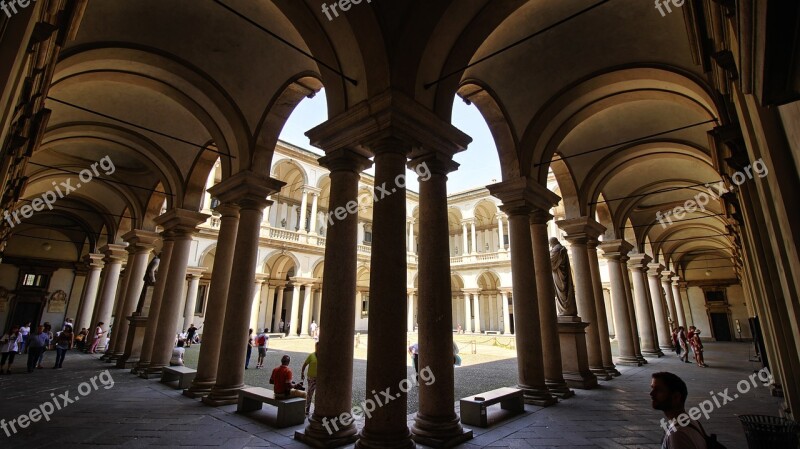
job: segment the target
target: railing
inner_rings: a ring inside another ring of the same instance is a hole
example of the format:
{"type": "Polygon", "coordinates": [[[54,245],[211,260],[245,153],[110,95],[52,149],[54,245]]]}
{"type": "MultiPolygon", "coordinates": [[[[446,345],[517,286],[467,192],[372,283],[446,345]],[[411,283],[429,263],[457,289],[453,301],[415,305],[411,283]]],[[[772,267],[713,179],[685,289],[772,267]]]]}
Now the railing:
{"type": "Polygon", "coordinates": [[[269,238],[279,240],[294,242],[300,242],[300,234],[293,231],[284,230],[284,229],[269,228],[269,238]]]}
{"type": "Polygon", "coordinates": [[[371,246],[365,245],[358,245],[357,248],[358,248],[358,252],[367,254],[371,254],[371,246]]]}

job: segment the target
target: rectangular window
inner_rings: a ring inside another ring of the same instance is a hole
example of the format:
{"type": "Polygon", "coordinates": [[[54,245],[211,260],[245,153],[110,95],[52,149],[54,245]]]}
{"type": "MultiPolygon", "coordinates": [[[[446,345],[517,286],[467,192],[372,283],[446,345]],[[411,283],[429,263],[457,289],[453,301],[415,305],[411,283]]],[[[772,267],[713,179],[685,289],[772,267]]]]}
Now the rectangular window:
{"type": "Polygon", "coordinates": [[[196,302],[195,311],[194,310],[195,315],[202,315],[204,311],[207,293],[208,288],[208,284],[201,283],[198,288],[197,298],[196,302]]]}
{"type": "Polygon", "coordinates": [[[369,305],[369,295],[364,293],[362,293],[361,315],[362,319],[368,317],[369,305]]]}
{"type": "Polygon", "coordinates": [[[36,278],[37,276],[33,274],[25,274],[23,278],[23,286],[35,286],[36,284],[36,278]]]}

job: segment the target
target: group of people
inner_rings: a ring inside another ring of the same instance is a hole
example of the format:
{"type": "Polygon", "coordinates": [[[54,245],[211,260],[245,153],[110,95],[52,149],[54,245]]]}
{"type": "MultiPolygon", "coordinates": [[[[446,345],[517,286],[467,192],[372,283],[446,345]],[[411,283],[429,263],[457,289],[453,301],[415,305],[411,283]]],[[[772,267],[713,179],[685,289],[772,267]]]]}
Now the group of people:
{"type": "MultiPolygon", "coordinates": [[[[317,339],[319,338],[320,327],[314,319],[309,326],[309,333],[310,337],[317,339]]],[[[278,324],[278,332],[283,333],[289,335],[291,327],[291,321],[284,322],[282,318],[278,324]]],[[[264,332],[267,332],[266,328],[264,332]]]]}
{"type": "Polygon", "coordinates": [[[17,354],[27,354],[27,372],[31,373],[36,369],[44,369],[45,352],[53,349],[57,352],[53,369],[61,369],[68,350],[72,349],[77,341],[84,342],[88,332],[85,328],[76,336],[73,331],[72,323],[69,319],[64,322],[62,330],[54,333],[49,321],[32,328],[30,322],[22,326],[14,325],[0,337],[0,374],[10,374],[13,363],[17,354]]]}
{"type": "Polygon", "coordinates": [[[703,343],[700,338],[701,330],[694,326],[690,326],[687,332],[682,325],[672,330],[672,340],[676,353],[682,361],[689,364],[689,354],[690,348],[693,353],[696,364],[702,367],[708,367],[704,360],[703,350],[704,351],[703,343]]]}

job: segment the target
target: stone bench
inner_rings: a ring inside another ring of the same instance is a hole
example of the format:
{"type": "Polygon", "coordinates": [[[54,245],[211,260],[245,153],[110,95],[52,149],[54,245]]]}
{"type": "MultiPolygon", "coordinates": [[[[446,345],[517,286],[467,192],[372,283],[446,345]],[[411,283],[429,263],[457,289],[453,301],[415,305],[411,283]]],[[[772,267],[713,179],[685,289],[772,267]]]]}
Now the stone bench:
{"type": "Polygon", "coordinates": [[[268,333],[266,334],[270,339],[275,338],[283,338],[287,336],[283,333],[268,333]]]}
{"type": "Polygon", "coordinates": [[[303,424],[306,418],[305,411],[305,398],[276,399],[273,390],[260,387],[250,387],[239,390],[237,409],[237,413],[246,413],[261,410],[264,402],[277,408],[277,418],[276,427],[283,428],[303,424]]]}
{"type": "Polygon", "coordinates": [[[522,390],[514,388],[501,388],[477,395],[461,399],[460,402],[460,413],[462,423],[479,427],[488,427],[487,407],[499,403],[502,409],[515,413],[524,413],[524,396],[522,390]]]}
{"type": "Polygon", "coordinates": [[[489,335],[489,334],[494,335],[499,335],[502,333],[499,331],[484,331],[484,334],[489,335]]]}
{"type": "Polygon", "coordinates": [[[164,366],[162,370],[160,382],[165,383],[176,381],[178,381],[178,389],[185,389],[190,387],[194,378],[195,378],[197,371],[193,369],[183,366],[164,366]]]}

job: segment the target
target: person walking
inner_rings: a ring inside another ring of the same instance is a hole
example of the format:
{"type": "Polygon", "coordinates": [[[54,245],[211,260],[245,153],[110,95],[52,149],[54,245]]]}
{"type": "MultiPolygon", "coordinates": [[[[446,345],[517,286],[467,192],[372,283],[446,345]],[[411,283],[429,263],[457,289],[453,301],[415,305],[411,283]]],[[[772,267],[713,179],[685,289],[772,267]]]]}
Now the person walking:
{"type": "Polygon", "coordinates": [[[313,339],[314,338],[316,337],[317,325],[314,319],[312,322],[310,325],[310,335],[313,339]]]}
{"type": "Polygon", "coordinates": [[[106,332],[102,327],[105,324],[102,322],[98,322],[95,329],[94,338],[89,351],[90,354],[96,354],[96,349],[100,342],[106,332]]]}
{"type": "Polygon", "coordinates": [[[696,328],[690,340],[690,343],[694,352],[695,356],[695,360],[698,366],[705,367],[709,366],[704,362],[704,349],[703,344],[700,338],[701,330],[696,328]]]}
{"type": "Polygon", "coordinates": [[[22,337],[22,343],[19,350],[20,353],[27,353],[28,342],[29,336],[31,329],[31,322],[29,322],[22,326],[21,326],[19,330],[22,337]]]}
{"type": "Polygon", "coordinates": [[[246,351],[245,369],[249,369],[249,364],[252,352],[252,350],[254,343],[253,334],[253,330],[254,329],[250,328],[248,334],[248,339],[246,351]]]}
{"type": "Polygon", "coordinates": [[[690,363],[688,359],[689,355],[689,345],[685,330],[683,326],[679,326],[678,331],[678,338],[680,347],[682,351],[682,355],[681,355],[680,359],[686,363],[690,363]]]}
{"type": "Polygon", "coordinates": [[[317,358],[318,342],[315,345],[315,351],[309,354],[305,360],[301,368],[301,382],[306,379],[306,374],[305,372],[307,366],[308,368],[308,386],[306,390],[306,399],[305,414],[310,416],[310,407],[316,390],[317,368],[317,358]]]}
{"type": "Polygon", "coordinates": [[[269,336],[267,335],[268,329],[265,328],[263,332],[258,334],[255,340],[258,352],[257,364],[256,369],[260,369],[263,368],[264,359],[266,358],[269,336]]]}
{"type": "Polygon", "coordinates": [[[6,369],[5,374],[10,374],[12,365],[16,355],[20,349],[22,344],[22,336],[19,329],[19,326],[14,325],[13,327],[0,338],[0,353],[2,358],[0,360],[0,374],[3,374],[3,368],[8,360],[8,366],[6,369]]]}
{"type": "Polygon", "coordinates": [[[67,325],[62,332],[60,332],[56,338],[56,360],[53,369],[61,369],[65,358],[66,352],[73,347],[74,341],[73,331],[71,326],[67,325]]]}
{"type": "Polygon", "coordinates": [[[49,342],[47,346],[45,347],[45,351],[42,351],[39,356],[37,366],[38,369],[42,369],[44,360],[45,353],[47,349],[54,349],[49,346],[54,342],[54,336],[52,332],[52,325],[48,322],[44,322],[44,331],[47,335],[48,340],[49,342]]]}
{"type": "Polygon", "coordinates": [[[36,367],[39,360],[40,356],[46,349],[49,346],[50,342],[48,335],[44,330],[44,325],[39,325],[36,330],[29,335],[28,344],[27,372],[32,373],[36,367]]]}

